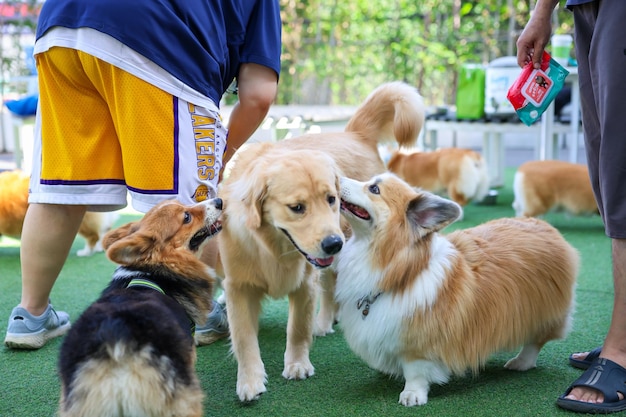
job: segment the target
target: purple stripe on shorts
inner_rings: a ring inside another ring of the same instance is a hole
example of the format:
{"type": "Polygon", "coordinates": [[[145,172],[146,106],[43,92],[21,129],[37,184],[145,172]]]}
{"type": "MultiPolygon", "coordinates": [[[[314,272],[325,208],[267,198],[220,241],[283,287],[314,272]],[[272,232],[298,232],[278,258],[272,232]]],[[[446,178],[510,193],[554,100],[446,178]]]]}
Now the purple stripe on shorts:
{"type": "Polygon", "coordinates": [[[42,179],[39,184],[50,185],[89,185],[108,184],[125,185],[125,181],[117,179],[110,179],[88,180],[46,180],[42,179]]]}
{"type": "Polygon", "coordinates": [[[165,195],[175,195],[177,194],[177,190],[173,190],[169,189],[165,190],[154,190],[152,189],[148,190],[140,189],[133,187],[128,186],[128,190],[129,190],[139,194],[154,195],[160,194],[165,195]]]}
{"type": "Polygon", "coordinates": [[[179,117],[178,98],[175,96],[173,97],[174,127],[173,137],[174,153],[173,177],[174,183],[174,188],[173,193],[176,194],[178,193],[179,185],[179,117]]]}

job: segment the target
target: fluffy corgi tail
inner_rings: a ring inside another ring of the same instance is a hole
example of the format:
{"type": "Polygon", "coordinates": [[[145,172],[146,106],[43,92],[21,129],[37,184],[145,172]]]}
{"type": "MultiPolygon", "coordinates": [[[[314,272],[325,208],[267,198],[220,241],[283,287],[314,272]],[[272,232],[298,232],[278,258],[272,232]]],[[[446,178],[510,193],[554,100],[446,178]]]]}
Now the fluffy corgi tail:
{"type": "Polygon", "coordinates": [[[524,192],[524,174],[518,170],[515,174],[513,183],[514,199],[512,206],[515,211],[515,216],[520,217],[525,216],[526,208],[526,204],[524,192]]]}
{"type": "Polygon", "coordinates": [[[384,84],[374,90],[357,110],[346,126],[345,132],[363,133],[363,139],[377,140],[372,145],[388,140],[395,140],[401,148],[414,146],[425,121],[425,110],[423,100],[417,89],[403,82],[396,81],[384,84]]]}
{"type": "Polygon", "coordinates": [[[135,347],[130,347],[122,343],[107,347],[108,357],[88,360],[77,369],[70,386],[63,386],[59,406],[59,417],[155,416],[201,416],[204,395],[197,378],[191,371],[187,369],[188,380],[177,379],[176,372],[171,371],[173,366],[168,357],[156,357],[149,346],[137,351],[135,347]]]}
{"type": "Polygon", "coordinates": [[[481,201],[486,197],[489,191],[490,181],[486,160],[478,153],[473,153],[468,159],[470,160],[468,164],[471,171],[476,182],[474,191],[470,194],[472,201],[481,201]]]}

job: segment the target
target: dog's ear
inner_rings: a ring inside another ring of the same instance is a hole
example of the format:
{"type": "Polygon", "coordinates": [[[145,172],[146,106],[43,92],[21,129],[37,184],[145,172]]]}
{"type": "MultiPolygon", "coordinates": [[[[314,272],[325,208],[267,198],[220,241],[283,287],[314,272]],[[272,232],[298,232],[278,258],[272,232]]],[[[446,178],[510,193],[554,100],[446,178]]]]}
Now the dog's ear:
{"type": "Polygon", "coordinates": [[[244,204],[247,206],[246,226],[251,229],[256,229],[261,226],[263,213],[263,203],[268,185],[256,178],[255,184],[248,189],[243,199],[244,204]]]}
{"type": "Polygon", "coordinates": [[[107,250],[111,244],[133,233],[137,228],[137,222],[131,222],[126,224],[115,229],[111,230],[105,234],[102,240],[103,249],[107,250]]]}
{"type": "Polygon", "coordinates": [[[407,209],[407,217],[414,226],[431,231],[438,231],[459,218],[462,213],[462,208],[456,203],[452,201],[438,196],[431,193],[422,191],[413,199],[409,203],[407,209]]]}
{"type": "Polygon", "coordinates": [[[136,264],[148,256],[155,246],[155,239],[152,237],[140,232],[138,226],[138,222],[132,222],[111,231],[106,234],[103,239],[103,247],[106,251],[107,257],[112,261],[118,264],[123,265],[136,264]]]}
{"type": "Polygon", "coordinates": [[[233,182],[230,186],[232,191],[231,195],[234,201],[239,201],[244,205],[245,223],[249,229],[257,229],[261,226],[263,211],[263,202],[266,194],[267,186],[267,173],[261,168],[254,168],[249,171],[247,175],[245,175],[233,182]]]}

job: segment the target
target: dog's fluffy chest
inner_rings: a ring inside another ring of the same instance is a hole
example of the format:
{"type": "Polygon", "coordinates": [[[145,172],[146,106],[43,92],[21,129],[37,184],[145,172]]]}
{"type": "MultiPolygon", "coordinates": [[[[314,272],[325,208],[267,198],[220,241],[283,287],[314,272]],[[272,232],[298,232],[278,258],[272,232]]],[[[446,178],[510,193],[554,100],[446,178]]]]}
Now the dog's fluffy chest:
{"type": "Polygon", "coordinates": [[[402,375],[402,352],[405,348],[405,333],[410,330],[408,324],[410,318],[430,308],[436,301],[449,269],[448,257],[454,249],[446,239],[436,236],[430,249],[433,256],[427,268],[404,291],[394,293],[380,291],[380,283],[384,277],[384,271],[373,269],[367,240],[351,238],[339,256],[337,266],[338,277],[335,296],[339,306],[338,319],[345,337],[352,349],[372,367],[386,373],[394,375],[402,375]]]}
{"type": "Polygon", "coordinates": [[[335,295],[339,305],[338,320],[347,341],[353,350],[372,367],[387,373],[398,375],[402,374],[398,360],[401,334],[402,312],[395,304],[391,294],[381,292],[377,285],[383,274],[378,271],[372,271],[367,256],[367,252],[360,243],[351,242],[344,249],[338,260],[337,268],[338,276],[335,295]]]}

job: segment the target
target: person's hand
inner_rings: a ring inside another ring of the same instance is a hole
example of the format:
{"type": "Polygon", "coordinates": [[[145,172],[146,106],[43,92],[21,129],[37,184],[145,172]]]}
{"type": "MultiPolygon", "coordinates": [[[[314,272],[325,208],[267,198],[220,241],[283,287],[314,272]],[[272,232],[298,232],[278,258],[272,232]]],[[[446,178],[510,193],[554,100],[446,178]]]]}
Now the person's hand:
{"type": "Polygon", "coordinates": [[[519,66],[523,67],[532,61],[535,68],[540,69],[542,57],[546,44],[550,41],[552,31],[551,22],[552,13],[557,3],[558,5],[558,0],[541,0],[537,5],[528,22],[517,41],[517,61],[519,66]]]}
{"type": "Polygon", "coordinates": [[[517,41],[517,61],[519,66],[523,67],[532,61],[535,68],[539,69],[541,65],[541,61],[544,49],[551,37],[551,26],[549,17],[547,21],[533,17],[530,20],[521,34],[517,41]]]}

